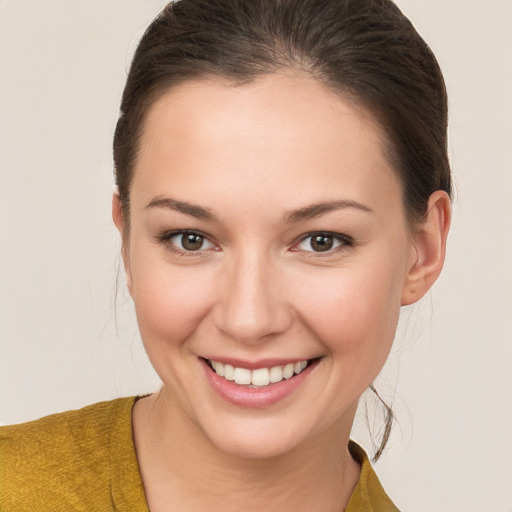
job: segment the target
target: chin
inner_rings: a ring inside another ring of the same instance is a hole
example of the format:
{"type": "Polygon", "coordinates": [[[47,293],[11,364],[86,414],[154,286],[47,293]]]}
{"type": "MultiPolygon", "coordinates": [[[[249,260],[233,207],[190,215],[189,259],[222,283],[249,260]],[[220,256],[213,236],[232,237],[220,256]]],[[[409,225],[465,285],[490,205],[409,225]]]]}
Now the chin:
{"type": "Polygon", "coordinates": [[[224,428],[221,422],[214,431],[204,432],[212,444],[219,450],[232,457],[249,460],[264,460],[278,457],[293,451],[307,439],[306,433],[295,432],[283,427],[282,423],[252,420],[232,423],[224,428]]]}

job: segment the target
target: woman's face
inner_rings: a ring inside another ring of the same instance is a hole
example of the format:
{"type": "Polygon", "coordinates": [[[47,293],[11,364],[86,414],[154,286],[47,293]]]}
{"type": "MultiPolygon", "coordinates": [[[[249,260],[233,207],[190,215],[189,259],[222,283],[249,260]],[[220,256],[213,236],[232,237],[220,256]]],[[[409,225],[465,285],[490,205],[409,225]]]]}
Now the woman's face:
{"type": "Polygon", "coordinates": [[[383,137],[369,115],[334,94],[313,79],[273,74],[239,87],[217,80],[190,82],[171,90],[155,103],[145,123],[131,193],[130,228],[125,254],[129,286],[135,305],[142,338],[150,359],[175,404],[174,413],[224,451],[251,457],[274,456],[337,431],[349,431],[359,397],[380,372],[392,345],[406,278],[415,254],[403,209],[401,184],[386,158],[383,137]]]}

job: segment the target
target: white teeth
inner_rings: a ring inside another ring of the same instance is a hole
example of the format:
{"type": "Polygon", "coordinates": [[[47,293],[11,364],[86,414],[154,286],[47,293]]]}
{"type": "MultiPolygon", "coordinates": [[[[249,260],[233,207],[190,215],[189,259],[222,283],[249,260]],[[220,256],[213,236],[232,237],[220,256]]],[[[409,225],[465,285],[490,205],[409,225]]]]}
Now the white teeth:
{"type": "Polygon", "coordinates": [[[235,367],[229,364],[223,364],[217,361],[209,360],[210,365],[217,374],[229,381],[234,381],[240,385],[250,385],[260,387],[264,387],[292,377],[301,373],[308,366],[308,361],[304,360],[296,363],[292,363],[282,366],[276,366],[269,368],[262,368],[251,370],[245,368],[235,367]]]}
{"type": "MultiPolygon", "coordinates": [[[[228,364],[224,365],[224,378],[229,381],[233,381],[234,379],[234,367],[231,365],[228,364]]],[[[217,363],[220,364],[222,363],[217,363]]]]}
{"type": "Polygon", "coordinates": [[[251,383],[254,385],[259,386],[266,386],[268,385],[270,381],[270,377],[269,370],[266,368],[261,368],[252,371],[251,379],[251,383]]]}
{"type": "Polygon", "coordinates": [[[281,367],[280,366],[276,366],[271,368],[269,374],[269,379],[270,383],[275,383],[279,382],[284,379],[283,378],[283,371],[281,367]]]}
{"type": "Polygon", "coordinates": [[[286,379],[288,379],[292,377],[294,373],[295,369],[295,365],[293,364],[288,364],[284,367],[283,372],[283,377],[286,379]]]}
{"type": "Polygon", "coordinates": [[[224,365],[220,364],[222,363],[215,362],[215,364],[214,369],[219,376],[223,377],[224,375],[224,365]]]}
{"type": "Polygon", "coordinates": [[[251,384],[251,370],[243,368],[236,367],[234,370],[234,381],[238,384],[248,385],[251,384]]]}

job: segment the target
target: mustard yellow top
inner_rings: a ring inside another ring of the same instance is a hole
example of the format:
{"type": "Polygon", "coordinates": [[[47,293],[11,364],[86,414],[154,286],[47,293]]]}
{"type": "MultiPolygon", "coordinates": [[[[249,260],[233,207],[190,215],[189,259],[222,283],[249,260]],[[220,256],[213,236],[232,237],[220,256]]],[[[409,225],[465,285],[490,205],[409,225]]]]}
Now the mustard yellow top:
{"type": "MultiPolygon", "coordinates": [[[[136,397],[129,397],[92,405],[79,410],[52,415],[32,422],[0,428],[0,511],[5,512],[149,512],[133,442],[131,413],[136,397]]],[[[385,493],[364,451],[352,441],[349,450],[362,467],[359,481],[354,490],[346,512],[399,512],[385,493]]]]}

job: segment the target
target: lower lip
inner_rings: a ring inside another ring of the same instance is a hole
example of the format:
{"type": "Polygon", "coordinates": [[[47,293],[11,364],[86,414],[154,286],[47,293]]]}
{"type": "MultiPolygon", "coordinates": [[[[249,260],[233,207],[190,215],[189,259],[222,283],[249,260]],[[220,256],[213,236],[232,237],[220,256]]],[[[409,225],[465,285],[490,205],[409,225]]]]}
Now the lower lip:
{"type": "Polygon", "coordinates": [[[233,381],[228,381],[216,374],[205,360],[200,359],[208,381],[214,391],[227,401],[231,403],[242,407],[257,408],[265,408],[277,403],[284,399],[293,393],[307,378],[316,365],[318,361],[311,362],[301,373],[290,378],[261,388],[251,388],[237,384],[233,381]]]}

